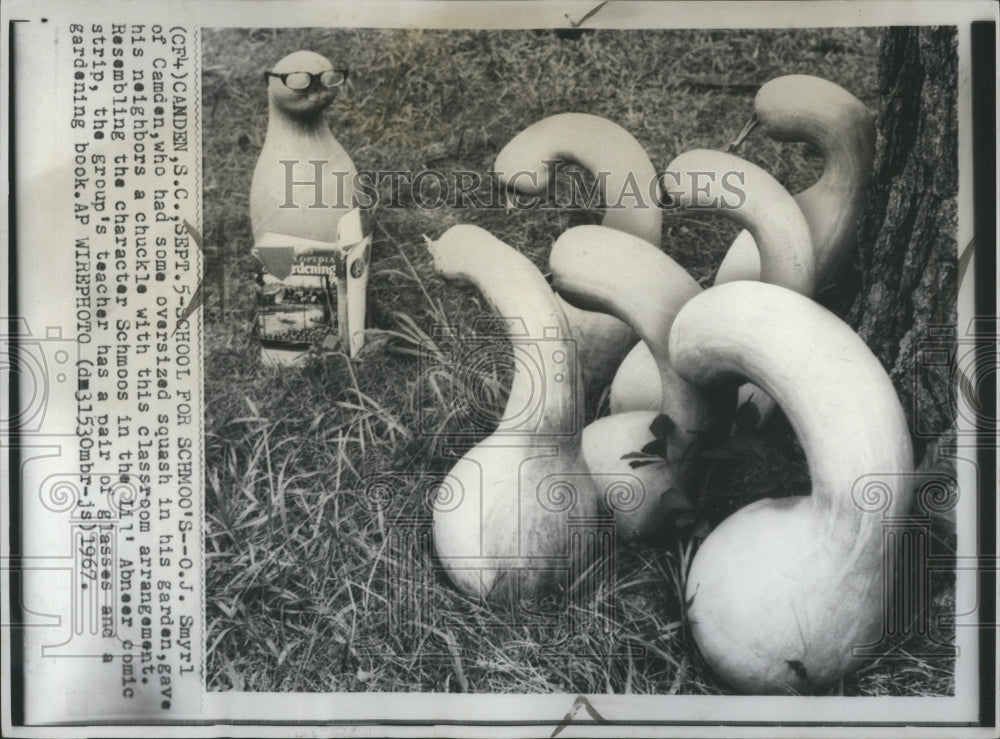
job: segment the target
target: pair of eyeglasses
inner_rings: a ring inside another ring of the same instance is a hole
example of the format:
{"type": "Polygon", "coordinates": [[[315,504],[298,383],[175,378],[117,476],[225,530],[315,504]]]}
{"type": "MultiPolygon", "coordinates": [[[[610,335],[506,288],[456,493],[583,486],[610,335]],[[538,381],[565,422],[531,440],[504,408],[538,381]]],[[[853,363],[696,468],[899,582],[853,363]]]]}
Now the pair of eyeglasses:
{"type": "Polygon", "coordinates": [[[300,72],[284,73],[264,72],[266,82],[270,77],[278,77],[287,88],[294,90],[306,90],[317,80],[323,87],[332,88],[342,85],[347,80],[349,69],[342,69],[326,70],[320,73],[300,72]]]}

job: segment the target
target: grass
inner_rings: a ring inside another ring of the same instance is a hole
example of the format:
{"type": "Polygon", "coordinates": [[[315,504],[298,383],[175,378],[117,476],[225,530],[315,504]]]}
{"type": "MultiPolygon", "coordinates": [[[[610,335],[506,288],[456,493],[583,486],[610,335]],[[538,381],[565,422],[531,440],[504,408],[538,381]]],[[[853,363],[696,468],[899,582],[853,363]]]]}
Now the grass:
{"type": "MultiPolygon", "coordinates": [[[[330,351],[295,370],[261,367],[253,331],[256,309],[248,203],[251,174],[266,131],[266,95],[259,73],[291,50],[313,49],[352,69],[351,79],[327,114],[332,130],[361,170],[489,170],[502,145],[530,123],[557,112],[580,111],[607,116],[635,134],[659,168],[690,147],[722,148],[739,131],[750,112],[755,87],[778,74],[797,72],[821,75],[846,87],[875,110],[876,30],[595,32],[570,41],[547,31],[204,30],[204,184],[206,400],[207,682],[209,689],[260,691],[391,691],[686,694],[726,692],[701,662],[684,623],[683,580],[696,544],[688,534],[615,550],[613,586],[587,601],[531,617],[502,604],[487,609],[458,595],[434,568],[425,495],[473,440],[453,436],[462,426],[461,342],[434,329],[446,323],[467,334],[488,312],[474,290],[446,284],[434,273],[424,243],[457,222],[479,224],[544,266],[551,241],[568,226],[600,220],[593,212],[484,210],[379,206],[375,211],[368,344],[358,359],[330,351]]],[[[780,423],[718,465],[705,485],[704,514],[713,523],[752,498],[808,487],[808,475],[792,432],[780,423]]],[[[942,695],[953,692],[952,657],[920,657],[926,637],[903,639],[834,690],[846,694],[942,695]]],[[[737,228],[716,218],[676,216],[665,219],[662,246],[702,283],[709,281],[737,228]]],[[[780,145],[757,134],[742,151],[795,192],[809,185],[822,163],[806,146],[780,145]]],[[[510,375],[502,353],[472,380],[500,412],[510,375]]],[[[951,583],[936,582],[931,617],[953,611],[951,583]]],[[[587,397],[588,420],[602,411],[602,393],[596,388],[587,397]]]]}

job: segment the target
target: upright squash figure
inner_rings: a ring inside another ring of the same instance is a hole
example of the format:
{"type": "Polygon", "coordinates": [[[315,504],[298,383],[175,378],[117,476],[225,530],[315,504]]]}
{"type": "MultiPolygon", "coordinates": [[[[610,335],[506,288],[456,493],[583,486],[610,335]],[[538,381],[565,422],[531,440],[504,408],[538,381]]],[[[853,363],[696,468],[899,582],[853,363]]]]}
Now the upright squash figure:
{"type": "Polygon", "coordinates": [[[264,143],[253,174],[250,197],[251,224],[255,241],[268,232],[321,242],[336,242],[338,236],[337,225],[340,219],[353,205],[356,169],[349,155],[333,135],[322,113],[335,99],[338,87],[346,78],[346,70],[335,70],[328,59],[312,51],[297,51],[281,59],[266,76],[268,80],[268,127],[264,143]]]}
{"type": "Polygon", "coordinates": [[[258,326],[264,364],[296,364],[306,356],[309,345],[327,346],[334,325],[340,346],[353,357],[364,343],[365,301],[371,240],[360,213],[354,206],[355,166],[324,120],[323,111],[333,102],[338,87],[346,81],[347,69],[335,69],[325,57],[310,51],[297,51],[283,58],[265,76],[268,86],[268,130],[251,182],[250,211],[256,255],[267,268],[262,278],[265,286],[258,326]]]}
{"type": "MultiPolygon", "coordinates": [[[[507,143],[497,157],[494,167],[499,180],[510,192],[537,196],[549,189],[556,174],[554,166],[561,162],[574,162],[590,170],[606,206],[602,225],[636,236],[659,247],[662,224],[662,212],[658,206],[660,191],[655,168],[641,144],[621,126],[600,116],[582,113],[563,113],[548,117],[529,126],[507,143]]],[[[625,323],[602,312],[582,310],[558,298],[577,343],[586,387],[600,387],[606,385],[637,338],[625,323]]]]}
{"type": "Polygon", "coordinates": [[[469,282],[479,289],[497,315],[519,328],[511,338],[518,343],[513,380],[504,414],[496,431],[467,452],[443,480],[433,500],[433,533],[436,553],[455,586],[466,595],[484,600],[500,597],[531,598],[565,588],[586,568],[587,529],[597,512],[596,491],[581,451],[582,410],[581,383],[568,325],[555,295],[538,269],[524,256],[480,227],[458,224],[429,246],[437,271],[447,278],[469,282]]]}
{"type": "Polygon", "coordinates": [[[633,483],[623,489],[637,489],[637,494],[604,501],[614,514],[617,532],[625,538],[658,534],[685,492],[678,464],[698,434],[712,430],[731,415],[732,393],[705,394],[682,378],[671,368],[667,346],[671,326],[680,307],[703,290],[687,271],[659,249],[637,237],[602,226],[577,226],[562,233],[549,255],[555,288],[567,299],[589,309],[605,311],[625,322],[638,334],[655,359],[660,381],[659,397],[663,398],[661,411],[633,411],[600,417],[583,429],[583,453],[591,472],[603,478],[633,483]],[[654,450],[666,460],[633,468],[629,455],[644,449],[654,450]],[[655,432],[658,422],[667,424],[659,440],[655,432]],[[670,420],[656,421],[661,412],[670,420]],[[606,265],[618,262],[613,270],[606,265]]]}
{"type": "MultiPolygon", "coordinates": [[[[854,95],[832,82],[811,75],[787,75],[770,80],[760,88],[755,98],[753,116],[732,146],[737,147],[758,124],[765,134],[777,141],[807,142],[819,150],[824,160],[823,172],[818,181],[794,197],[809,225],[815,253],[817,290],[823,290],[835,279],[855,247],[857,220],[865,203],[873,167],[875,140],[874,116],[854,95]]],[[[753,235],[745,231],[737,236],[721,264],[715,280],[716,284],[745,279],[760,279],[760,258],[753,235]]]]}
{"type": "Polygon", "coordinates": [[[828,686],[861,665],[854,649],[877,643],[884,626],[882,600],[889,561],[882,517],[904,515],[911,503],[913,462],[910,435],[894,386],[878,360],[851,327],[809,299],[784,288],[760,282],[738,281],[710,288],[689,301],[676,315],[667,348],[677,374],[702,387],[746,377],[764,389],[784,411],[804,450],[812,479],[812,495],[769,498],[751,503],[730,516],[710,534],[695,555],[685,586],[692,632],[708,664],[731,685],[747,694],[810,693],[828,686]]]}

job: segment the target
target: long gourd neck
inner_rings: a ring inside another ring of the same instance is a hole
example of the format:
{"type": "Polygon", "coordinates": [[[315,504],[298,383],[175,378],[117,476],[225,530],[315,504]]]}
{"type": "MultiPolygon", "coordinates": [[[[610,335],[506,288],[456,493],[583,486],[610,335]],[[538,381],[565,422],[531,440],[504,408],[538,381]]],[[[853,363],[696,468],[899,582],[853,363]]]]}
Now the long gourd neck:
{"type": "Polygon", "coordinates": [[[805,452],[812,481],[812,495],[809,503],[826,528],[856,551],[880,536],[882,515],[898,515],[908,508],[911,493],[912,451],[906,420],[890,380],[876,357],[850,327],[813,301],[778,287],[761,283],[734,282],[712,288],[686,305],[674,324],[669,347],[679,374],[698,384],[737,375],[759,385],[775,400],[787,416],[805,452]]]}
{"type": "Polygon", "coordinates": [[[480,291],[498,317],[502,319],[515,350],[514,374],[502,424],[518,418],[518,427],[532,437],[555,435],[579,446],[583,407],[581,394],[582,384],[576,350],[566,318],[545,278],[529,259],[482,228],[469,225],[458,225],[451,228],[429,247],[438,272],[447,278],[471,283],[480,291]]]}
{"type": "MultiPolygon", "coordinates": [[[[566,113],[549,117],[534,124],[520,133],[505,146],[496,160],[495,169],[501,176],[501,181],[525,192],[536,193],[544,191],[554,173],[547,162],[560,161],[573,162],[589,170],[595,177],[606,207],[602,225],[628,233],[658,246],[661,238],[662,214],[658,206],[659,194],[655,168],[641,144],[620,125],[599,116],[577,113],[566,113]],[[513,178],[519,172],[531,174],[513,178]]],[[[583,195],[574,191],[574,197],[583,195]]]]}
{"type": "Polygon", "coordinates": [[[671,364],[668,347],[668,339],[673,321],[681,307],[691,298],[701,292],[701,288],[693,278],[671,258],[644,240],[603,226],[580,226],[568,230],[557,240],[549,257],[555,288],[565,297],[583,308],[606,312],[629,324],[649,347],[659,370],[662,390],[662,412],[670,416],[678,428],[676,441],[683,449],[695,438],[694,432],[703,431],[712,423],[712,411],[699,391],[677,375],[671,364]]]}
{"type": "Polygon", "coordinates": [[[688,210],[709,210],[736,221],[752,234],[760,254],[760,281],[779,285],[804,294],[810,294],[815,284],[815,269],[812,243],[808,223],[792,196],[767,172],[746,160],[728,153],[711,150],[693,150],[676,157],[666,169],[680,180],[680,203],[688,210]],[[711,181],[706,182],[706,175],[712,175],[711,181]]]}
{"type": "Polygon", "coordinates": [[[811,226],[816,256],[818,281],[821,286],[829,281],[855,244],[858,218],[865,202],[873,165],[875,132],[872,116],[859,103],[846,110],[836,120],[814,128],[807,138],[823,153],[824,169],[818,181],[795,197],[811,226]]]}
{"type": "Polygon", "coordinates": [[[856,237],[856,221],[864,203],[874,158],[875,132],[874,117],[856,97],[836,84],[819,78],[803,75],[792,75],[773,80],[762,87],[755,102],[755,111],[762,124],[763,132],[775,140],[809,143],[821,152],[824,160],[824,168],[819,180],[795,197],[810,225],[816,256],[818,285],[822,287],[834,277],[834,273],[853,248],[856,237]]]}

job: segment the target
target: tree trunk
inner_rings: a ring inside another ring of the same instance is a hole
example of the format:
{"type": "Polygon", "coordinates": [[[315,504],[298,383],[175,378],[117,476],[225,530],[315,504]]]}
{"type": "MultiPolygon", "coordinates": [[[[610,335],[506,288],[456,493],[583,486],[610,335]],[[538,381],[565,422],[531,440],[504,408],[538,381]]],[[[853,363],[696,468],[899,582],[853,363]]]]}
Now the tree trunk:
{"type": "Polygon", "coordinates": [[[950,359],[956,336],[956,302],[959,274],[956,200],[958,192],[957,131],[957,36],[955,27],[887,28],[882,37],[878,73],[882,104],[878,116],[875,168],[868,205],[860,220],[858,252],[853,264],[854,278],[844,280],[851,287],[841,297],[845,315],[886,367],[898,392],[912,429],[918,461],[927,443],[951,428],[956,412],[954,380],[949,362],[940,362],[920,349],[946,347],[950,359]]]}

